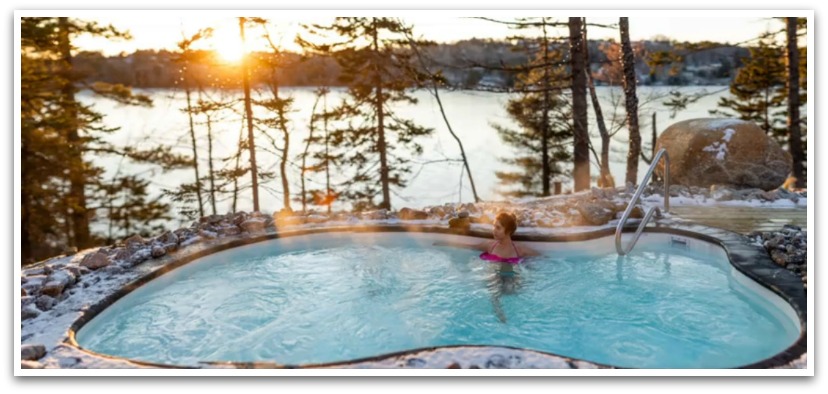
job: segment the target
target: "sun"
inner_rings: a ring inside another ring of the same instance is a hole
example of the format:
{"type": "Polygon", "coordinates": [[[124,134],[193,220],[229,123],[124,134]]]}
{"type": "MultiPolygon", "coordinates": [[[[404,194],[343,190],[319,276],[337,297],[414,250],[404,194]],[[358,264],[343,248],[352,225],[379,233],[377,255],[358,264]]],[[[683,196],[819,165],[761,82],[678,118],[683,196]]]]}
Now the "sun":
{"type": "Polygon", "coordinates": [[[213,37],[213,49],[222,61],[229,63],[240,63],[245,53],[244,47],[239,36],[238,35],[234,36],[227,34],[213,37]]]}

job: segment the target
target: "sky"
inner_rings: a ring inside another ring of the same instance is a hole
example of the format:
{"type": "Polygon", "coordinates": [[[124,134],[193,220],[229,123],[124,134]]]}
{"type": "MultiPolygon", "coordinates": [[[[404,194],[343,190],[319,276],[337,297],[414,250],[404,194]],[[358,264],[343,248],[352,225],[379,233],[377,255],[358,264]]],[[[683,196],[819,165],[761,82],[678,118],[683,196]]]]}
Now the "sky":
{"type": "MultiPolygon", "coordinates": [[[[506,25],[475,18],[481,16],[507,21],[519,16],[552,16],[559,20],[572,16],[586,16],[588,22],[604,25],[617,24],[619,16],[629,16],[630,35],[633,41],[665,37],[681,41],[712,41],[738,43],[753,39],[766,30],[781,28],[781,23],[769,19],[769,15],[745,16],[744,12],[719,14],[715,17],[701,12],[686,18],[687,13],[663,11],[632,16],[635,12],[600,12],[593,15],[581,12],[568,16],[565,11],[550,12],[512,11],[506,12],[440,11],[438,16],[433,12],[411,11],[393,11],[376,14],[387,16],[391,13],[414,26],[415,34],[439,42],[451,42],[472,38],[502,38],[515,33],[506,25]]],[[[138,49],[174,49],[177,42],[205,27],[214,27],[213,39],[206,41],[202,48],[217,49],[221,52],[240,52],[238,23],[231,12],[199,11],[109,11],[80,13],[76,17],[98,21],[102,25],[110,24],[122,30],[128,30],[133,36],[132,41],[114,41],[86,36],[75,40],[75,45],[82,50],[101,51],[108,56],[132,52],[138,49]]],[[[296,11],[284,11],[277,14],[266,12],[247,12],[246,16],[264,16],[271,20],[271,34],[285,49],[299,51],[299,47],[293,42],[302,22],[325,24],[335,16],[346,16],[335,12],[323,16],[318,12],[296,11]]],[[[619,39],[618,29],[591,27],[588,34],[590,39],[619,39]]],[[[569,33],[564,27],[553,34],[564,36],[569,33]]],[[[250,45],[265,46],[264,41],[250,45]]],[[[236,11],[237,17],[246,15],[236,11]]],[[[255,40],[258,34],[250,36],[255,40]]]]}

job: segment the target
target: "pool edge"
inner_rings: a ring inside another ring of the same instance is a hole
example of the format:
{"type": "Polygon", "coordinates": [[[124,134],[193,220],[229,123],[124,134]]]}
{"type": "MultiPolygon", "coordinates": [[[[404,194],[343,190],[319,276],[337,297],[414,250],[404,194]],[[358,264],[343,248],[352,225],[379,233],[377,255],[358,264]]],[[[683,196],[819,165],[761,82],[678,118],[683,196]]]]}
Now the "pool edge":
{"type": "MultiPolygon", "coordinates": [[[[464,345],[419,348],[351,360],[328,363],[293,365],[280,364],[276,362],[243,362],[205,361],[195,365],[161,364],[96,353],[79,345],[75,337],[78,330],[115,302],[150,281],[172,270],[209,255],[237,247],[282,238],[332,232],[413,232],[447,234],[485,238],[491,238],[490,232],[477,229],[451,229],[443,226],[416,224],[381,224],[377,225],[343,226],[327,227],[272,232],[223,239],[209,246],[193,251],[182,250],[153,262],[147,273],[128,283],[91,306],[70,325],[65,343],[69,346],[87,354],[109,360],[117,360],[153,368],[198,368],[205,367],[260,368],[321,368],[352,367],[365,362],[383,360],[429,351],[452,348],[511,348],[506,346],[464,345]]],[[[762,246],[753,244],[743,235],[714,227],[678,222],[668,219],[662,219],[655,222],[654,226],[646,228],[645,232],[656,233],[667,233],[685,236],[716,244],[723,248],[731,265],[754,282],[768,289],[789,304],[799,318],[800,336],[792,345],[776,355],[753,363],[732,368],[737,369],[761,369],[782,367],[797,359],[807,351],[807,300],[804,287],[797,276],[785,269],[776,265],[762,246]]],[[[564,234],[518,233],[512,238],[518,241],[559,242],[586,241],[614,235],[614,228],[603,227],[594,230],[564,234]]],[[[530,349],[518,349],[561,359],[586,363],[599,368],[622,368],[530,349]]],[[[626,226],[623,232],[634,232],[635,226],[626,226]]]]}

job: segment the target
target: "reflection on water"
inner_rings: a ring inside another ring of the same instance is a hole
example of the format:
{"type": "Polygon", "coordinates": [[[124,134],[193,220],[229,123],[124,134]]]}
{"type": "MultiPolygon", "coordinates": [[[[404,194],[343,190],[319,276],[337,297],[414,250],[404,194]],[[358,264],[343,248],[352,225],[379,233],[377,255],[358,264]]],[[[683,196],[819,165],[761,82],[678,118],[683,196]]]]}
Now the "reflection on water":
{"type": "MultiPolygon", "coordinates": [[[[462,170],[461,163],[444,161],[448,158],[459,158],[459,148],[448,132],[434,98],[427,91],[417,91],[413,94],[419,101],[418,105],[394,103],[399,116],[416,120],[418,124],[435,129],[433,136],[421,140],[425,154],[416,158],[404,157],[414,164],[412,177],[407,188],[398,191],[391,199],[395,208],[406,206],[415,208],[452,202],[471,202],[473,197],[467,178],[460,184],[462,170]],[[426,165],[421,163],[439,161],[426,165]]],[[[503,144],[491,124],[495,123],[507,127],[516,127],[507,115],[504,106],[510,95],[484,92],[446,91],[440,95],[452,127],[463,142],[480,197],[485,200],[498,200],[496,172],[510,169],[497,158],[510,155],[509,148],[503,144]]],[[[117,143],[146,148],[160,143],[173,146],[180,152],[188,153],[188,122],[185,113],[179,109],[186,106],[182,92],[171,90],[143,90],[155,100],[152,108],[122,106],[84,93],[79,96],[83,104],[93,104],[97,110],[105,114],[105,125],[122,128],[107,138],[117,143]]],[[[671,120],[668,108],[661,104],[672,87],[639,87],[642,139],[646,148],[650,141],[652,112],[657,112],[657,132],[661,132],[671,123],[692,118],[709,117],[708,110],[715,108],[719,98],[730,94],[726,91],[704,97],[671,120]]],[[[192,180],[192,170],[177,170],[160,177],[158,170],[151,167],[129,164],[119,158],[93,157],[93,161],[103,167],[108,174],[138,172],[152,181],[152,189],[157,193],[161,187],[171,188],[192,180]]],[[[281,92],[294,98],[294,112],[290,112],[291,156],[301,153],[302,141],[308,136],[308,123],[314,100],[313,88],[285,88],[281,92]]],[[[215,116],[212,123],[213,133],[217,139],[214,144],[214,156],[218,166],[221,159],[232,155],[238,144],[241,123],[238,114],[228,109],[226,114],[215,116]]],[[[622,128],[610,152],[611,158],[610,169],[616,180],[622,179],[626,169],[626,144],[626,131],[622,128]]],[[[610,119],[614,110],[624,120],[623,105],[615,106],[614,102],[624,102],[621,88],[597,87],[605,118],[610,119]]],[[[269,190],[260,192],[261,205],[268,210],[277,211],[283,207],[280,180],[273,180],[269,190]]],[[[278,158],[273,154],[262,154],[258,159],[260,170],[278,172],[278,158]]],[[[715,87],[678,87],[684,93],[722,90],[715,87]]],[[[240,196],[239,209],[249,211],[251,197],[244,193],[240,196]]],[[[344,89],[333,89],[328,101],[333,105],[344,95],[344,89]]],[[[600,140],[594,121],[589,121],[594,144],[598,147],[600,140]]],[[[290,182],[298,182],[298,161],[290,169],[290,182]]],[[[323,180],[310,177],[309,187],[318,188],[323,180]]],[[[217,209],[225,213],[232,202],[222,201],[217,209]]],[[[639,163],[640,179],[644,174],[648,165],[639,163]]],[[[206,140],[201,139],[202,148],[206,150],[206,140]]],[[[594,167],[591,174],[598,174],[594,167]]],[[[592,118],[592,106],[588,111],[592,118]]]]}

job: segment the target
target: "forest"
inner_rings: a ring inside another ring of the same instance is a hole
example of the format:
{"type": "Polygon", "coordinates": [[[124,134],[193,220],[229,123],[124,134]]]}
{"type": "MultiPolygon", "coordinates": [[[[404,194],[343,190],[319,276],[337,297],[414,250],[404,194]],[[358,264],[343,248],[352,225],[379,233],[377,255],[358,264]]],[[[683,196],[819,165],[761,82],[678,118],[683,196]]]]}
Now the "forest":
{"type": "MultiPolygon", "coordinates": [[[[25,17],[21,19],[20,105],[21,161],[21,263],[25,264],[63,253],[111,243],[135,234],[146,235],[162,230],[159,223],[175,215],[195,219],[217,213],[216,200],[231,198],[233,210],[262,210],[258,199],[262,183],[282,189],[285,210],[331,210],[334,202],[347,204],[352,211],[395,210],[392,190],[406,187],[413,165],[403,158],[422,153],[421,141],[435,131],[392,111],[395,103],[416,103],[412,90],[429,91],[446,117],[439,95],[447,90],[476,90],[508,93],[507,113],[518,127],[497,127],[502,144],[513,148],[514,155],[503,159],[513,170],[494,174],[509,190],[503,198],[548,196],[554,193],[552,181],[561,175],[574,180],[574,191],[637,182],[639,157],[646,161],[639,121],[637,85],[728,84],[731,98],[721,100],[711,115],[752,120],[790,152],[798,187],[805,187],[806,139],[807,46],[800,44],[808,29],[804,18],[775,18],[775,28],[745,43],[630,41],[628,18],[621,17],[615,25],[595,25],[586,18],[523,18],[489,21],[512,26],[515,35],[504,40],[469,40],[446,44],[418,39],[417,27],[389,17],[342,17],[327,25],[306,25],[296,40],[303,52],[286,51],[268,40],[273,22],[259,17],[237,17],[239,37],[263,36],[270,45],[248,52],[240,63],[224,63],[215,53],[195,48],[214,33],[210,25],[179,41],[175,51],[144,50],[112,57],[80,50],[72,44],[83,33],[115,40],[128,37],[130,33],[89,20],[65,17],[25,17]],[[152,100],[133,88],[171,88],[185,94],[190,150],[186,153],[161,145],[146,149],[111,144],[105,137],[118,129],[108,125],[107,114],[77,100],[81,91],[128,106],[153,106],[152,100]],[[606,123],[595,95],[595,86],[620,86],[624,94],[622,127],[629,131],[625,179],[612,180],[608,173],[609,149],[618,128],[606,123]],[[148,180],[130,172],[104,178],[104,170],[90,156],[112,155],[165,170],[191,170],[193,179],[156,197],[147,192],[148,180]],[[237,122],[244,128],[232,157],[214,157],[212,121],[217,113],[236,104],[242,106],[237,122]],[[292,86],[314,86],[317,98],[309,126],[312,134],[303,140],[292,139],[291,112],[295,102],[281,89],[292,86]],[[279,171],[260,171],[256,158],[266,150],[280,156],[279,171]],[[618,40],[591,41],[587,34],[595,29],[616,31],[618,40]],[[324,100],[334,86],[347,90],[347,99],[335,103],[324,100]],[[215,89],[239,90],[239,98],[217,97],[206,93],[215,89]],[[593,146],[589,138],[589,120],[600,133],[602,144],[593,146]],[[236,206],[241,194],[252,196],[252,206],[236,206]],[[325,187],[310,187],[304,180],[313,178],[325,187]],[[332,172],[344,176],[347,180],[331,182],[332,172]],[[253,107],[269,115],[253,115],[253,107]],[[595,114],[594,120],[587,117],[587,107],[595,114]],[[290,179],[300,179],[297,191],[290,179]],[[302,163],[297,170],[287,163],[302,163]]],[[[700,97],[676,92],[666,105],[678,112],[700,97]]],[[[468,181],[474,191],[474,169],[468,165],[461,139],[455,136],[468,181]]]]}
{"type": "MultiPolygon", "coordinates": [[[[520,49],[519,42],[489,39],[470,39],[452,43],[438,43],[421,49],[430,67],[441,70],[448,85],[458,89],[472,89],[490,83],[501,89],[514,88],[515,74],[501,64],[513,68],[528,61],[527,53],[520,49]]],[[[639,85],[668,85],[672,86],[695,85],[728,85],[750,53],[747,48],[719,43],[710,43],[705,51],[688,51],[681,61],[672,62],[668,68],[654,63],[648,54],[673,53],[681,43],[673,43],[664,37],[663,41],[648,40],[634,43],[640,55],[635,58],[639,85]]],[[[175,61],[177,54],[171,51],[148,49],[106,57],[99,52],[81,51],[74,57],[74,66],[85,74],[90,82],[95,81],[126,85],[138,88],[177,88],[179,67],[175,61]]],[[[318,54],[303,54],[287,51],[283,55],[289,61],[278,70],[281,86],[340,86],[339,76],[342,68],[331,57],[318,54]]],[[[596,73],[617,50],[617,43],[610,40],[588,40],[589,64],[596,73]]],[[[254,85],[267,83],[268,74],[252,70],[251,79],[254,85]]],[[[618,84],[607,75],[597,73],[595,83],[600,86],[618,84]]],[[[559,44],[566,48],[568,43],[564,42],[559,44]]],[[[255,56],[268,56],[265,52],[255,56]]]]}

